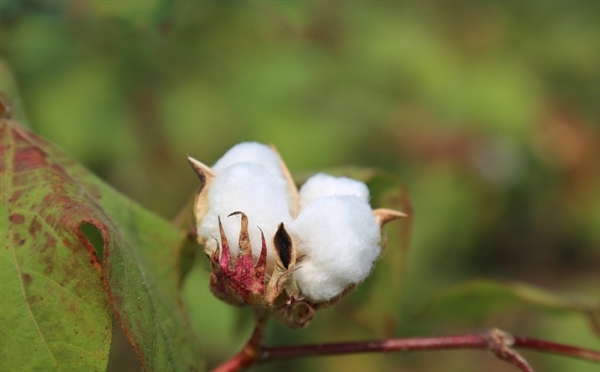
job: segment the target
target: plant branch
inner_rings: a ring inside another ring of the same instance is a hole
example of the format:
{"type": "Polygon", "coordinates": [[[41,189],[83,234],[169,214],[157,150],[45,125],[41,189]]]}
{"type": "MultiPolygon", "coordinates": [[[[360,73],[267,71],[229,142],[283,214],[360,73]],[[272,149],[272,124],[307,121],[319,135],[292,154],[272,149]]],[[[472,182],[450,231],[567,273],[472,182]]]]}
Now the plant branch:
{"type": "Polygon", "coordinates": [[[325,356],[374,352],[424,351],[433,350],[472,349],[489,350],[498,358],[514,365],[524,372],[535,372],[528,363],[514,348],[528,349],[586,360],[593,362],[600,363],[600,352],[526,337],[514,336],[496,328],[483,333],[437,337],[392,339],[388,340],[304,345],[279,347],[262,347],[261,342],[268,315],[265,311],[257,310],[255,328],[251,337],[242,350],[230,359],[216,368],[213,372],[233,372],[242,370],[254,365],[263,364],[271,361],[296,357],[325,356]]]}
{"type": "Polygon", "coordinates": [[[575,358],[582,359],[597,363],[600,363],[600,352],[588,349],[571,346],[537,339],[515,336],[514,339],[513,347],[518,348],[523,348],[570,357],[575,358]]]}
{"type": "Polygon", "coordinates": [[[518,367],[522,372],[533,372],[533,368],[528,363],[517,351],[512,348],[514,344],[514,337],[511,335],[499,329],[492,329],[483,335],[482,335],[488,342],[487,347],[494,353],[497,358],[508,362],[518,367]]]}
{"type": "Polygon", "coordinates": [[[524,358],[512,348],[524,348],[578,358],[600,363],[600,352],[523,337],[514,337],[507,333],[498,329],[493,329],[484,333],[439,337],[394,339],[379,341],[319,344],[281,347],[263,347],[257,363],[265,363],[274,360],[297,357],[336,355],[372,352],[421,351],[432,350],[473,349],[490,350],[499,358],[517,366],[522,372],[532,372],[533,370],[524,358]]]}

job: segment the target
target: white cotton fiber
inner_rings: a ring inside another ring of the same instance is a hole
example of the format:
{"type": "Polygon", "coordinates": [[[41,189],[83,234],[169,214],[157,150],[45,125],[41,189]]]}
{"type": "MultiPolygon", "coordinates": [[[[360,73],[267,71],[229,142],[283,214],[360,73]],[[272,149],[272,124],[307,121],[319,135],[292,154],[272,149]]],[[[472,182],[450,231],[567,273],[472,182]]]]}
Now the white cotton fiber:
{"type": "Polygon", "coordinates": [[[218,225],[218,216],[220,216],[232,255],[237,255],[239,251],[239,235],[241,227],[241,215],[226,217],[233,212],[240,211],[246,214],[249,220],[249,233],[254,256],[258,258],[261,248],[261,237],[259,227],[263,230],[268,248],[268,255],[272,256],[270,245],[279,223],[283,222],[287,225],[292,220],[286,201],[285,189],[281,187],[277,178],[263,166],[258,164],[245,162],[233,164],[227,167],[219,169],[208,191],[207,200],[207,213],[203,218],[198,229],[200,235],[206,242],[206,251],[213,252],[216,248],[216,239],[221,243],[218,225]]]}
{"type": "Polygon", "coordinates": [[[324,301],[332,299],[353,283],[358,283],[366,278],[381,252],[379,244],[379,228],[368,203],[361,197],[354,195],[338,195],[317,197],[301,211],[297,218],[289,227],[289,232],[297,246],[297,254],[300,259],[297,263],[298,268],[295,272],[296,281],[303,295],[314,301],[324,301]]]}
{"type": "Polygon", "coordinates": [[[330,273],[327,266],[316,266],[311,260],[305,260],[297,264],[298,270],[295,271],[295,278],[302,295],[315,302],[323,302],[335,298],[345,290],[350,285],[347,282],[338,280],[334,273],[330,273]]]}
{"type": "Polygon", "coordinates": [[[234,146],[229,150],[213,165],[212,169],[216,172],[218,172],[232,165],[245,162],[257,164],[261,165],[274,175],[283,177],[280,166],[280,160],[278,154],[273,151],[269,146],[254,142],[243,142],[234,146]]]}
{"type": "Polygon", "coordinates": [[[286,191],[285,199],[289,206],[290,211],[296,208],[294,206],[295,201],[288,189],[289,186],[281,167],[281,161],[279,156],[273,149],[268,146],[254,142],[244,142],[234,146],[217,161],[211,169],[218,173],[234,164],[243,163],[251,163],[260,165],[273,175],[279,188],[286,191]]]}
{"type": "Polygon", "coordinates": [[[369,201],[369,191],[366,185],[362,182],[344,177],[335,177],[320,173],[309,178],[300,190],[300,208],[302,209],[315,199],[322,196],[347,195],[355,195],[360,199],[368,203],[369,201]]]}

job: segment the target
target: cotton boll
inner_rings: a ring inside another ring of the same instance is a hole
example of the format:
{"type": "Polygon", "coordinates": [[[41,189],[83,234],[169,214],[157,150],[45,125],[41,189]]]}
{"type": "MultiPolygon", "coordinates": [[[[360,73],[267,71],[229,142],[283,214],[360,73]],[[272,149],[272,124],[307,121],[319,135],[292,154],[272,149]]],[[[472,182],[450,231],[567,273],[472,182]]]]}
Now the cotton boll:
{"type": "Polygon", "coordinates": [[[286,194],[285,199],[288,204],[290,210],[295,210],[294,206],[295,202],[292,195],[290,195],[288,182],[281,167],[281,161],[279,156],[273,149],[268,146],[254,142],[244,142],[234,146],[217,161],[212,168],[217,173],[229,167],[234,164],[241,163],[251,163],[261,165],[275,177],[280,188],[284,190],[286,194]]]}
{"type": "Polygon", "coordinates": [[[370,207],[363,199],[354,195],[340,195],[338,196],[325,196],[316,198],[303,209],[297,218],[289,227],[289,231],[296,244],[297,254],[300,259],[297,263],[298,269],[295,274],[297,284],[303,294],[314,301],[324,301],[332,299],[351,284],[358,283],[366,278],[381,251],[379,244],[379,229],[370,207]]]}
{"type": "Polygon", "coordinates": [[[335,177],[320,173],[309,178],[300,190],[300,203],[301,209],[305,208],[310,202],[319,197],[323,196],[346,195],[355,195],[360,199],[368,203],[369,201],[369,191],[366,185],[362,182],[344,177],[335,177]]]}
{"type": "Polygon", "coordinates": [[[237,163],[219,171],[213,181],[207,195],[207,213],[203,218],[198,229],[200,235],[205,241],[207,253],[212,253],[216,248],[216,238],[221,244],[218,223],[218,216],[220,216],[232,255],[236,256],[239,251],[239,235],[241,227],[240,216],[226,217],[233,212],[240,211],[247,215],[249,223],[249,232],[254,258],[259,256],[262,244],[259,226],[264,233],[268,248],[268,260],[272,259],[270,238],[275,234],[277,227],[282,221],[286,225],[292,220],[286,202],[284,190],[280,186],[277,179],[263,166],[252,163],[237,163]]]}

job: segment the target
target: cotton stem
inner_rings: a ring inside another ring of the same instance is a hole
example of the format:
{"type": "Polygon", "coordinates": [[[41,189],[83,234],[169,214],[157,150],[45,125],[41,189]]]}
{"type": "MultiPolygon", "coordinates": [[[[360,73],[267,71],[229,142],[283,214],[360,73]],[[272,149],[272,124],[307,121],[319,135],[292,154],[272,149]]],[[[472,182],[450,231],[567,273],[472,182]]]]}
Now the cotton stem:
{"type": "Polygon", "coordinates": [[[393,339],[378,341],[371,341],[306,345],[279,347],[263,347],[260,352],[258,363],[262,364],[270,361],[297,357],[318,356],[326,356],[374,352],[422,351],[433,350],[474,349],[487,350],[493,352],[495,356],[514,365],[524,372],[534,372],[533,368],[527,362],[514,348],[530,349],[538,351],[572,357],[600,363],[600,352],[591,350],[524,337],[513,336],[499,329],[493,329],[483,333],[438,337],[393,339]]]}

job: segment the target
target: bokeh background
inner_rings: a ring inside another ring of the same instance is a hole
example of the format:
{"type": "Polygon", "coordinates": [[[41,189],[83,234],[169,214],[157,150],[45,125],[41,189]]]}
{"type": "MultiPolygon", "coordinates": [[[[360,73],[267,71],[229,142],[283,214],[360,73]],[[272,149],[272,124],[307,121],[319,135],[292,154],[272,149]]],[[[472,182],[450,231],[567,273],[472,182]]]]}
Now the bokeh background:
{"type": "MultiPolygon", "coordinates": [[[[399,337],[439,335],[480,331],[496,326],[518,333],[600,350],[587,319],[579,314],[519,306],[502,306],[483,317],[469,316],[469,304],[438,309],[435,316],[421,310],[437,294],[478,277],[528,283],[554,293],[598,306],[600,299],[600,3],[595,1],[541,2],[413,2],[75,1],[69,2],[1,0],[1,88],[12,100],[18,117],[39,134],[56,143],[114,187],[165,218],[172,219],[195,191],[198,182],[185,159],[187,153],[211,165],[233,144],[248,140],[275,144],[293,173],[350,165],[380,168],[399,177],[410,192],[415,213],[410,250],[398,298],[360,301],[387,278],[377,274],[348,299],[349,305],[322,312],[308,329],[292,331],[272,323],[266,340],[271,345],[383,337],[374,308],[385,306],[396,309],[395,322],[382,333],[399,337]]],[[[319,371],[506,371],[514,369],[482,351],[399,354],[290,360],[262,367],[258,370],[319,371]]],[[[223,305],[207,293],[207,269],[199,261],[188,276],[183,293],[192,323],[204,343],[209,367],[234,353],[249,335],[252,313],[223,305]]],[[[532,353],[523,354],[542,371],[598,371],[598,365],[532,353]]],[[[117,370],[135,369],[118,350],[111,366],[117,370]]]]}

